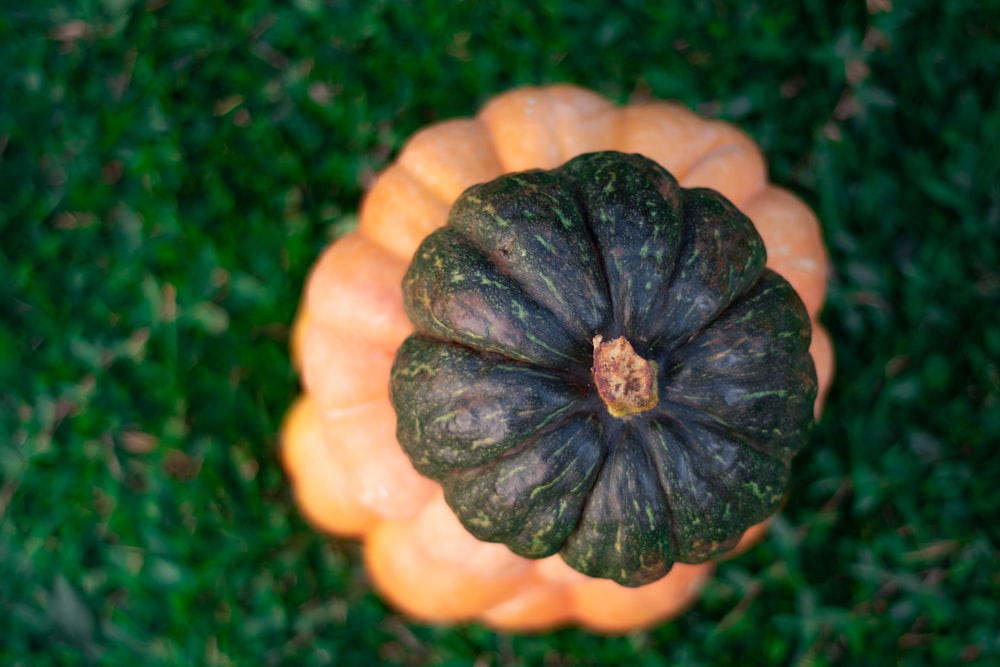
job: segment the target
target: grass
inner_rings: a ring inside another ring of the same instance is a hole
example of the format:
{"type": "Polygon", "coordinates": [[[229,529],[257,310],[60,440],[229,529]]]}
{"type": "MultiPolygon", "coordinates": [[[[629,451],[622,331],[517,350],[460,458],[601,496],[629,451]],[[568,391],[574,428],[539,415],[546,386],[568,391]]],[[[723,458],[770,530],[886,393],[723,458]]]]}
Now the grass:
{"type": "Polygon", "coordinates": [[[666,3],[652,11],[639,2],[461,3],[297,0],[293,3],[93,0],[5,5],[0,13],[0,576],[0,664],[9,665],[89,664],[336,665],[775,665],[1000,664],[1000,516],[1000,160],[1000,6],[991,0],[764,3],[666,3]],[[690,614],[650,631],[609,639],[570,629],[538,636],[501,636],[477,626],[449,628],[416,625],[387,607],[370,591],[355,545],[318,536],[298,517],[277,459],[275,431],[298,386],[286,353],[288,329],[306,271],[324,244],[351,225],[364,187],[414,130],[434,120],[473,113],[485,99],[517,83],[578,82],[621,102],[635,95],[679,99],[703,113],[736,121],[761,143],[774,180],[798,192],[820,213],[835,269],[825,316],[838,352],[837,380],[813,444],[797,462],[790,500],[766,544],[725,565],[690,614]]]}

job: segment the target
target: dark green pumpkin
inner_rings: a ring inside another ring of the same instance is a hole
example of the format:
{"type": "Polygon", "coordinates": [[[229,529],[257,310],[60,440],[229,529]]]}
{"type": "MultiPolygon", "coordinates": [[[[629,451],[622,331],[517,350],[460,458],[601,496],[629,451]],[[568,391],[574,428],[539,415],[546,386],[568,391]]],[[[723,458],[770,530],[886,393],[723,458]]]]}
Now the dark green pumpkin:
{"type": "Polygon", "coordinates": [[[390,392],[398,417],[397,438],[419,472],[442,483],[446,499],[466,528],[480,540],[503,543],[516,553],[534,559],[557,553],[576,570],[634,587],[665,576],[674,562],[699,563],[729,550],[747,528],[775,512],[785,492],[791,459],[806,442],[817,384],[809,348],[810,322],[800,298],[785,280],[765,267],[765,248],[751,221],[715,190],[681,188],[669,173],[643,156],[606,152],[583,155],[554,170],[511,174],[468,189],[453,206],[447,225],[425,238],[403,281],[406,312],[417,330],[397,351],[390,392]]]}

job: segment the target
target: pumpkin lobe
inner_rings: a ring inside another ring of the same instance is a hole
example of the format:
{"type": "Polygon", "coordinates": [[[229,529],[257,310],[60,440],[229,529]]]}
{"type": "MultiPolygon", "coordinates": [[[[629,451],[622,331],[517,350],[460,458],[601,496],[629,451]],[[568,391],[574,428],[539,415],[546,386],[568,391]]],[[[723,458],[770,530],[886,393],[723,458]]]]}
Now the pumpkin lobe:
{"type": "Polygon", "coordinates": [[[620,418],[643,412],[655,407],[658,403],[658,392],[656,378],[657,365],[639,356],[625,337],[619,337],[610,341],[604,341],[600,334],[593,338],[594,351],[592,372],[597,390],[611,415],[620,418]]]}

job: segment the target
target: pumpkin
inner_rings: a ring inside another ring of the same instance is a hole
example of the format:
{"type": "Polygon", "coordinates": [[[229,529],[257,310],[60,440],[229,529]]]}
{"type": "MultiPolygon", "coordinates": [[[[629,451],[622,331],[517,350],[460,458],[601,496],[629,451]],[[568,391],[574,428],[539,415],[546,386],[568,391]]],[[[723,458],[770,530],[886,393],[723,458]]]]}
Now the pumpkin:
{"type": "Polygon", "coordinates": [[[395,606],[421,621],[480,621],[500,630],[530,631],[574,623],[598,632],[624,632],[668,619],[691,605],[717,562],[760,540],[783,495],[790,459],[803,444],[810,413],[818,415],[832,376],[833,347],[817,317],[824,301],[828,261],[817,218],[796,196],[770,183],[756,144],[730,124],[701,118],[676,103],[650,102],[619,107],[575,85],[519,88],[491,100],[475,118],[445,121],[418,132],[376,180],[362,204],[358,228],[332,243],[312,269],[292,335],[292,355],[305,387],[282,426],[282,458],[303,514],[325,532],[362,539],[366,566],[376,588],[395,606]]]}
{"type": "Polygon", "coordinates": [[[809,353],[810,319],[800,298],[786,280],[765,267],[765,248],[751,221],[713,189],[682,189],[665,169],[643,156],[603,152],[580,155],[555,170],[519,172],[467,189],[453,205],[448,223],[422,241],[403,280],[404,309],[417,330],[399,347],[389,390],[398,417],[397,438],[418,472],[441,483],[447,503],[476,539],[506,544],[516,554],[536,559],[558,553],[576,571],[634,587],[663,577],[677,561],[699,564],[731,549],[746,529],[773,514],[783,497],[791,459],[805,443],[816,393],[815,367],[809,353]]]}

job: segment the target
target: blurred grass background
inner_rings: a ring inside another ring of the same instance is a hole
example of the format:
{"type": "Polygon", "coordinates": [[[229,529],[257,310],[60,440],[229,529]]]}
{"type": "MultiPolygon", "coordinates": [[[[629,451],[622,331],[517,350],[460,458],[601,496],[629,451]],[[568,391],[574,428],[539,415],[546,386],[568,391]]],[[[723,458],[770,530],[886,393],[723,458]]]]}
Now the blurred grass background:
{"type": "Polygon", "coordinates": [[[996,1],[740,2],[647,3],[556,0],[540,3],[376,1],[83,0],[1,5],[0,36],[0,665],[98,664],[229,665],[907,665],[1000,664],[1000,404],[1000,8],[996,1]],[[697,607],[674,623],[623,637],[605,638],[570,629],[533,637],[498,635],[476,626],[444,628],[412,624],[372,595],[353,544],[316,535],[297,515],[277,459],[275,432],[297,388],[286,352],[288,329],[306,271],[324,244],[352,224],[364,187],[414,130],[438,119],[472,114],[486,99],[515,85],[557,81],[584,84],[619,102],[648,97],[679,99],[705,114],[735,121],[762,144],[774,180],[797,192],[820,213],[835,268],[825,317],[838,350],[837,380],[812,447],[797,461],[791,499],[766,544],[722,566],[697,607]]]}

